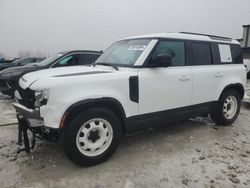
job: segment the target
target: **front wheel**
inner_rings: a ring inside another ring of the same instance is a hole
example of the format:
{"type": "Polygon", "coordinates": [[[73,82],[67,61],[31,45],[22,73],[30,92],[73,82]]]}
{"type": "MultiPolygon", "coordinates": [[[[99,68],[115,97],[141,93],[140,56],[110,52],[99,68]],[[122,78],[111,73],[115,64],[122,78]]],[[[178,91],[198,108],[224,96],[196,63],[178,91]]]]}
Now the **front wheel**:
{"type": "Polygon", "coordinates": [[[223,125],[231,125],[237,118],[239,114],[241,105],[241,98],[239,94],[236,90],[228,90],[223,93],[219,100],[216,104],[213,110],[210,114],[211,118],[216,124],[223,125]]]}
{"type": "Polygon", "coordinates": [[[82,166],[90,166],[98,164],[108,159],[113,153],[118,146],[120,141],[121,135],[121,124],[119,120],[116,115],[112,112],[106,109],[98,108],[93,108],[80,113],[70,122],[65,129],[63,139],[63,144],[65,152],[69,159],[75,163],[82,166]]]}

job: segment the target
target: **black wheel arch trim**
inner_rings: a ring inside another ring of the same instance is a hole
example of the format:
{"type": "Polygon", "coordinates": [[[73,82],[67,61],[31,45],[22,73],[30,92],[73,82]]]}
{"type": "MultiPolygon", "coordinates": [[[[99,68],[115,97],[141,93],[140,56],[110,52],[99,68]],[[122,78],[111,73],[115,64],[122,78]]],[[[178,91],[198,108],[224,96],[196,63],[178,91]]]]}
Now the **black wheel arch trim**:
{"type": "Polygon", "coordinates": [[[60,125],[60,129],[64,129],[66,127],[65,125],[75,116],[82,111],[93,107],[100,107],[109,109],[116,114],[121,121],[123,132],[124,134],[127,130],[126,122],[126,116],[125,111],[122,105],[117,99],[109,97],[104,97],[100,98],[90,99],[85,99],[77,102],[73,104],[69,107],[67,109],[64,113],[61,119],[60,125]]]}
{"type": "Polygon", "coordinates": [[[221,94],[222,95],[224,91],[231,89],[234,89],[238,91],[241,97],[242,100],[244,97],[245,92],[244,87],[241,83],[233,83],[235,84],[230,84],[225,87],[222,91],[220,95],[221,98],[221,94]]]}

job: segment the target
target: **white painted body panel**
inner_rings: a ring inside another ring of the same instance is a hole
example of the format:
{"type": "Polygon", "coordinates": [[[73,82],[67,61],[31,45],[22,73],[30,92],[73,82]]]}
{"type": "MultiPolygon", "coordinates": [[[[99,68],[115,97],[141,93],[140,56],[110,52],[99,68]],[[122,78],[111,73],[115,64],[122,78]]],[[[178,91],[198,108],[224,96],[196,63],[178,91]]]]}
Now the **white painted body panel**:
{"type": "Polygon", "coordinates": [[[243,62],[246,68],[247,72],[248,74],[250,70],[250,59],[243,59],[243,62]]]}
{"type": "Polygon", "coordinates": [[[191,105],[192,91],[192,78],[191,67],[180,66],[178,67],[156,68],[146,68],[140,69],[139,74],[139,114],[143,114],[160,111],[182,107],[191,105]]]}
{"type": "Polygon", "coordinates": [[[224,65],[209,65],[195,66],[191,66],[193,77],[193,88],[192,101],[192,105],[203,103],[211,101],[217,101],[224,88],[228,85],[233,84],[239,83],[245,86],[246,80],[246,70],[243,64],[226,64],[224,65]]]}
{"type": "MultiPolygon", "coordinates": [[[[26,80],[31,80],[31,78],[35,78],[35,75],[41,77],[31,85],[30,89],[34,90],[49,89],[49,97],[47,105],[41,106],[40,109],[40,113],[44,120],[46,127],[58,128],[60,124],[61,119],[65,111],[73,104],[79,101],[87,99],[94,99],[98,98],[107,97],[113,98],[120,102],[124,109],[126,117],[129,117],[138,114],[138,103],[132,102],[129,98],[129,77],[137,75],[137,71],[133,69],[122,68],[117,71],[109,67],[100,66],[94,67],[87,67],[83,66],[78,68],[78,72],[87,72],[99,70],[105,71],[110,71],[110,73],[83,75],[76,76],[58,77],[52,77],[53,74],[57,75],[59,71],[63,72],[68,68],[59,68],[62,70],[43,70],[28,74],[23,77],[26,80]]],[[[19,82],[22,87],[24,84],[21,78],[19,82]]],[[[75,69],[71,69],[67,74],[73,73],[75,69]]]]}

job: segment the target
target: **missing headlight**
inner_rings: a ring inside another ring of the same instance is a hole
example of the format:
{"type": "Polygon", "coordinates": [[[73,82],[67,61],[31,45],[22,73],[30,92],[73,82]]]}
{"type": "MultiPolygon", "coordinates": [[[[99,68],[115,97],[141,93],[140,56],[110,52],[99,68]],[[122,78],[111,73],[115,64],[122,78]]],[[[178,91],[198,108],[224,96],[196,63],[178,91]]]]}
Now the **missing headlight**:
{"type": "Polygon", "coordinates": [[[47,90],[38,90],[36,91],[35,92],[35,100],[36,98],[35,105],[36,107],[40,107],[39,106],[47,104],[48,99],[49,95],[49,91],[47,90]]]}

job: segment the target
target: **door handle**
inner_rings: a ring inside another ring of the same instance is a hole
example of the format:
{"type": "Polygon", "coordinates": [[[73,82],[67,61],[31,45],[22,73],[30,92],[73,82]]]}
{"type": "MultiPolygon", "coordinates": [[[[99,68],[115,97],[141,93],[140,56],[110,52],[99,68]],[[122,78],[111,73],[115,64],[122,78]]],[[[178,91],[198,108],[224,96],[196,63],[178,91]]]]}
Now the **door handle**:
{"type": "Polygon", "coordinates": [[[190,76],[185,75],[181,75],[179,78],[180,81],[186,81],[190,80],[190,76]]]}
{"type": "Polygon", "coordinates": [[[219,72],[218,71],[215,75],[215,77],[223,77],[223,74],[219,72]]]}

